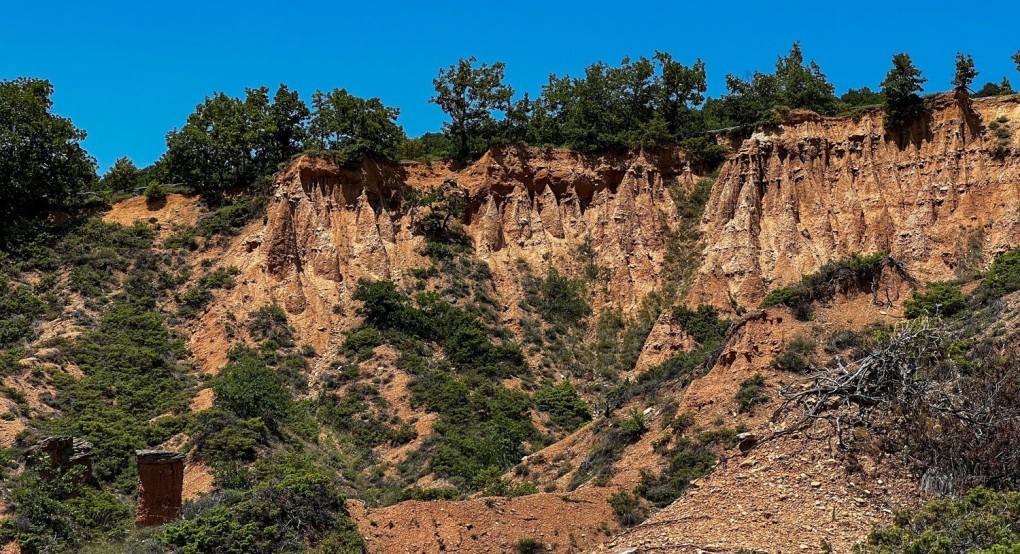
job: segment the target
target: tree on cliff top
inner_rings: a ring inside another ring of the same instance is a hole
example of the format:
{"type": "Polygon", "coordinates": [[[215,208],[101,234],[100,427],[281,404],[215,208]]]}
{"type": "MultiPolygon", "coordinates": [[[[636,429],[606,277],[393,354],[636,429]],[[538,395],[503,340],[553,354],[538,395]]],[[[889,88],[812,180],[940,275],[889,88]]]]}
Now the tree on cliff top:
{"type": "Polygon", "coordinates": [[[951,83],[957,91],[966,92],[969,88],[971,84],[979,73],[975,68],[973,60],[971,56],[958,53],[956,57],[956,63],[955,76],[951,83]]]}
{"type": "Polygon", "coordinates": [[[506,65],[501,61],[489,65],[483,63],[476,67],[476,58],[472,57],[468,59],[461,59],[447,69],[440,69],[438,76],[433,82],[437,94],[429,101],[438,105],[452,120],[444,125],[444,131],[452,137],[456,145],[456,158],[466,160],[482,151],[488,146],[486,138],[493,134],[497,122],[493,115],[495,111],[506,113],[510,108],[514,90],[503,82],[506,65]]]}
{"type": "Polygon", "coordinates": [[[755,72],[749,81],[727,74],[727,89],[729,93],[717,102],[713,102],[713,111],[722,124],[742,127],[778,123],[774,110],[777,106],[809,109],[821,114],[833,114],[837,109],[838,105],[833,86],[814,61],[806,63],[799,42],[794,42],[787,56],[778,56],[775,74],[755,72]]]}
{"type": "Polygon", "coordinates": [[[312,104],[315,111],[309,123],[309,134],[318,147],[335,152],[340,162],[344,164],[358,163],[365,158],[392,159],[396,157],[398,147],[406,138],[404,131],[396,122],[400,109],[387,107],[377,98],[364,99],[351,95],[344,89],[335,89],[328,93],[316,92],[313,96],[312,104]]]}
{"type": "Polygon", "coordinates": [[[295,93],[282,84],[271,102],[268,87],[247,89],[244,100],[219,93],[206,98],[188,118],[184,128],[167,133],[167,149],[165,160],[170,178],[187,184],[204,193],[219,191],[232,187],[251,185],[258,178],[274,171],[278,165],[300,150],[304,132],[304,123],[308,116],[308,108],[295,93]]]}
{"type": "Polygon", "coordinates": [[[1018,50],[1012,57],[1011,59],[1017,64],[1017,68],[1019,72],[1020,70],[1020,50],[1018,50]]]}
{"type": "Polygon", "coordinates": [[[51,112],[53,87],[49,81],[29,78],[0,81],[0,218],[6,222],[13,215],[28,215],[45,208],[63,203],[84,186],[95,179],[95,161],[85,152],[80,143],[86,137],[86,132],[75,127],[70,119],[60,117],[51,112]]]}
{"type": "Polygon", "coordinates": [[[925,112],[924,101],[917,93],[922,90],[922,86],[927,80],[921,76],[921,71],[914,66],[909,55],[905,53],[897,53],[892,59],[893,67],[887,74],[881,84],[887,107],[884,125],[887,130],[900,130],[908,125],[925,112]]]}

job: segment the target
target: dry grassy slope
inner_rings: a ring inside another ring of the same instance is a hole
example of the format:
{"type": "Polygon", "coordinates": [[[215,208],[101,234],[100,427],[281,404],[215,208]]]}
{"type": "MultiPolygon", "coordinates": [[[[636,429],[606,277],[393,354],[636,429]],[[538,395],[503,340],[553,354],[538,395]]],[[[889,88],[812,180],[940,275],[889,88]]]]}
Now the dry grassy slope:
{"type": "Polygon", "coordinates": [[[962,265],[987,263],[996,254],[1016,245],[1020,222],[1020,158],[1015,153],[1020,143],[1020,96],[974,99],[971,109],[949,94],[934,97],[932,116],[899,141],[886,140],[882,127],[882,113],[876,110],[853,117],[822,117],[800,113],[797,121],[776,131],[754,134],[722,169],[703,221],[708,241],[705,258],[688,301],[729,307],[731,295],[743,307],[756,307],[768,290],[796,280],[825,263],[858,252],[886,251],[904,262],[909,271],[923,281],[951,278],[962,265]],[[1001,160],[991,156],[997,138],[982,129],[1003,116],[1014,133],[1010,141],[1014,153],[1001,160]]]}

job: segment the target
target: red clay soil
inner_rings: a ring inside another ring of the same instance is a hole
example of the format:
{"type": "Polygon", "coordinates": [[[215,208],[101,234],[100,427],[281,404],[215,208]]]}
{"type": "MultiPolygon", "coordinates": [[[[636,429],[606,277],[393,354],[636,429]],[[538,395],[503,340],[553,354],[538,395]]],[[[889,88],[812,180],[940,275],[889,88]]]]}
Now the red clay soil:
{"type": "Polygon", "coordinates": [[[581,552],[607,538],[607,531],[615,530],[617,526],[614,514],[606,499],[613,492],[612,488],[582,488],[568,495],[544,493],[510,499],[500,497],[482,498],[465,501],[436,501],[428,502],[408,501],[384,508],[368,509],[359,500],[348,501],[348,508],[355,519],[371,553],[413,553],[436,554],[444,552],[497,553],[515,552],[521,539],[532,539],[557,552],[581,552]]]}

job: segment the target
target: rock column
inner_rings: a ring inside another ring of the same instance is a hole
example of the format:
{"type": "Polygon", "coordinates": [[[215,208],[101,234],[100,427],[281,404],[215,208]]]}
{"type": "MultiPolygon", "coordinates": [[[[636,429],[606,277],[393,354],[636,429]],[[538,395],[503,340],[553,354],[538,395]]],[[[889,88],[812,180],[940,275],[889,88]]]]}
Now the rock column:
{"type": "Polygon", "coordinates": [[[184,469],[184,456],[176,452],[156,450],[137,450],[136,455],[138,472],[137,513],[135,522],[137,526],[147,526],[160,525],[172,521],[178,517],[182,504],[184,469]]]}
{"type": "Polygon", "coordinates": [[[58,436],[44,439],[26,452],[29,463],[48,462],[48,467],[42,468],[42,474],[46,477],[51,479],[63,475],[73,468],[81,467],[81,472],[76,478],[86,483],[92,480],[92,471],[93,445],[81,439],[68,436],[58,436]]]}

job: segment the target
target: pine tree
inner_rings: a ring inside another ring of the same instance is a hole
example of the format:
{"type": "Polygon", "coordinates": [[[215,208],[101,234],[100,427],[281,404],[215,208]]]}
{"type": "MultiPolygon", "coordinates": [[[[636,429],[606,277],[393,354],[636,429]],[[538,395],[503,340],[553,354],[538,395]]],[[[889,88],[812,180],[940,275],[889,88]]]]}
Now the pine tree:
{"type": "Polygon", "coordinates": [[[921,71],[914,66],[909,55],[905,53],[897,53],[892,59],[893,67],[887,74],[881,85],[883,94],[887,105],[884,125],[887,131],[903,129],[924,113],[925,109],[923,100],[917,93],[922,90],[922,84],[928,80],[921,76],[921,71]]]}
{"type": "Polygon", "coordinates": [[[956,65],[955,76],[952,82],[957,91],[964,92],[968,91],[971,84],[979,73],[976,71],[973,60],[971,56],[958,53],[956,57],[956,65]]]}

